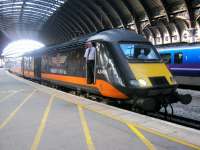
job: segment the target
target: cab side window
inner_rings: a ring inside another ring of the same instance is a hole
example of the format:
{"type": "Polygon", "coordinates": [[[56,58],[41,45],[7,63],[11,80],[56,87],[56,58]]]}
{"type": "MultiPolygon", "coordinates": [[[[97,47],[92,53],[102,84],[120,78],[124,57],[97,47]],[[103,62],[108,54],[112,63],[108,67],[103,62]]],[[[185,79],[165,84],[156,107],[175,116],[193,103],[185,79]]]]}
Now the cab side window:
{"type": "Polygon", "coordinates": [[[169,53],[165,53],[167,54],[160,54],[161,58],[163,59],[164,63],[169,64],[171,64],[171,54],[169,53]]]}
{"type": "Polygon", "coordinates": [[[112,47],[112,46],[105,42],[96,42],[96,53],[97,53],[96,57],[97,65],[96,63],[97,71],[97,78],[104,79],[110,82],[115,83],[115,84],[124,86],[124,85],[118,70],[117,68],[117,64],[116,64],[111,51],[112,47]]]}
{"type": "Polygon", "coordinates": [[[183,60],[183,53],[175,53],[174,56],[174,64],[182,64],[183,60]]]}

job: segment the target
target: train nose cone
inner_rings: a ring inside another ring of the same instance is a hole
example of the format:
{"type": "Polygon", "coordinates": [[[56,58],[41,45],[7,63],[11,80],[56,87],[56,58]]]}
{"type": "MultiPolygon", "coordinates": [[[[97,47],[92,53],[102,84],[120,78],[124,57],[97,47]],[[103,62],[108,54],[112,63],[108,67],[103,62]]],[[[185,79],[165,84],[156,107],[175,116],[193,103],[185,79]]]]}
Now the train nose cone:
{"type": "Polygon", "coordinates": [[[192,99],[192,96],[190,94],[186,94],[184,95],[180,95],[180,101],[181,103],[186,105],[190,103],[191,103],[192,99]]]}

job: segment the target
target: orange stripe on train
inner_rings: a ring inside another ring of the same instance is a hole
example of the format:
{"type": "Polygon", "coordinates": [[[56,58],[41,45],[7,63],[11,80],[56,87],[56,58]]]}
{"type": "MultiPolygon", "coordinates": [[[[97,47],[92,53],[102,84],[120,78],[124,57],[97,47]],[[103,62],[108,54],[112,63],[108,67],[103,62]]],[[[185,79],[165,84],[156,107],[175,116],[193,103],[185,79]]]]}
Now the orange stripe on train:
{"type": "Polygon", "coordinates": [[[34,72],[33,71],[25,70],[24,71],[24,75],[25,77],[34,78],[34,72]]]}
{"type": "Polygon", "coordinates": [[[21,67],[16,67],[14,68],[9,69],[14,73],[22,75],[21,67]]]}
{"type": "Polygon", "coordinates": [[[63,75],[50,74],[46,73],[42,73],[41,75],[43,79],[49,79],[59,81],[70,83],[78,85],[86,86],[91,87],[97,88],[103,96],[122,99],[127,99],[128,97],[120,91],[114,87],[110,84],[105,81],[101,80],[99,80],[97,79],[95,84],[87,84],[86,78],[80,77],[67,76],[63,75]]]}

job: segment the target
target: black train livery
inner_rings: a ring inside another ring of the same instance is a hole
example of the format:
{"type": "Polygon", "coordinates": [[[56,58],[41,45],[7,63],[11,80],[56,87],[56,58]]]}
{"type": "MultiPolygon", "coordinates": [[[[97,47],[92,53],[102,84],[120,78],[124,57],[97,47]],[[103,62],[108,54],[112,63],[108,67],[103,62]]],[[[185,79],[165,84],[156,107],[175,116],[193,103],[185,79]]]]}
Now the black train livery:
{"type": "Polygon", "coordinates": [[[93,33],[83,37],[77,38],[65,43],[47,47],[28,53],[17,59],[17,61],[11,66],[10,71],[17,74],[34,80],[51,82],[51,84],[61,85],[71,89],[86,92],[90,94],[98,95],[110,99],[123,102],[129,102],[134,107],[136,107],[146,111],[159,111],[162,107],[179,101],[185,104],[191,103],[191,96],[187,94],[183,95],[178,94],[177,89],[177,84],[172,75],[160,57],[160,56],[154,46],[142,36],[135,33],[135,32],[123,29],[111,29],[93,33]],[[84,57],[85,49],[85,43],[89,41],[92,42],[96,48],[96,52],[94,78],[94,82],[91,84],[87,84],[86,70],[86,62],[84,57]]]}

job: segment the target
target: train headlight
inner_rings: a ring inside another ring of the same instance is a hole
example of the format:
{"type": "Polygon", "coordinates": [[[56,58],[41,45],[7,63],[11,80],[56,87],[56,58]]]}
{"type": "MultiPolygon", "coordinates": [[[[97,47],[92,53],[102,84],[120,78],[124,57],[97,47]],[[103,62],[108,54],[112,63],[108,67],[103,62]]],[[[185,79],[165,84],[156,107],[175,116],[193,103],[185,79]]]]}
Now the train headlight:
{"type": "Polygon", "coordinates": [[[172,83],[177,84],[176,79],[175,81],[174,77],[171,76],[170,79],[172,83]]]}
{"type": "Polygon", "coordinates": [[[136,80],[131,80],[129,81],[130,85],[138,87],[139,86],[139,82],[136,80]]]}
{"type": "Polygon", "coordinates": [[[137,80],[139,81],[139,85],[142,87],[143,87],[147,86],[147,82],[144,80],[142,79],[137,80]]]}

